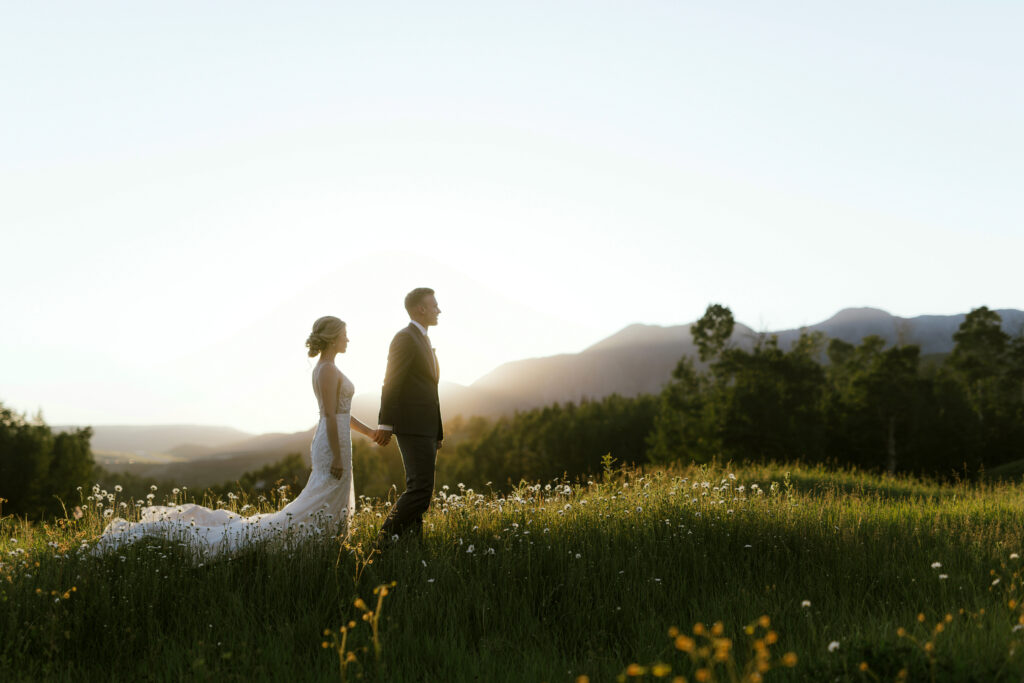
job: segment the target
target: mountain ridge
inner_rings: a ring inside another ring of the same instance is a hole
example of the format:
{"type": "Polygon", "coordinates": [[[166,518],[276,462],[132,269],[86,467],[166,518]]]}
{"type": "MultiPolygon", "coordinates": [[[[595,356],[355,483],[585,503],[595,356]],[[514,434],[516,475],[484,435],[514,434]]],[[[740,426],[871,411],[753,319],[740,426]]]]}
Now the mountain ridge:
{"type": "MultiPolygon", "coordinates": [[[[696,358],[697,351],[689,331],[692,324],[666,326],[634,323],[578,352],[516,360],[500,365],[468,386],[442,382],[440,390],[444,419],[478,415],[492,418],[553,403],[597,399],[615,393],[626,396],[659,392],[683,354],[696,358]]],[[[148,467],[161,474],[183,467],[203,468],[214,462],[246,461],[263,464],[289,452],[305,452],[312,437],[312,429],[291,433],[247,434],[231,428],[184,426],[207,436],[169,444],[167,438],[147,448],[100,448],[112,444],[110,429],[123,438],[134,429],[141,434],[147,429],[166,432],[175,426],[94,426],[94,450],[105,452],[96,459],[106,466],[122,465],[136,451],[166,455],[163,461],[149,459],[148,467]]],[[[947,353],[953,349],[952,336],[967,315],[924,315],[906,319],[872,307],[844,308],[823,322],[803,327],[761,333],[737,322],[731,342],[749,349],[760,336],[777,336],[781,348],[788,348],[804,332],[818,331],[854,344],[870,334],[881,336],[889,344],[918,344],[923,355],[947,353]]],[[[376,416],[379,398],[376,394],[359,394],[353,400],[353,412],[372,422],[376,416]]],[[[998,309],[1005,330],[1012,335],[1024,332],[1024,310],[998,309]]]]}
{"type": "MultiPolygon", "coordinates": [[[[598,399],[613,393],[629,396],[659,392],[682,355],[697,357],[697,351],[690,334],[691,323],[671,326],[636,324],[628,326],[578,353],[512,361],[499,366],[467,387],[449,392],[441,401],[447,415],[472,414],[465,409],[477,404],[485,409],[474,414],[493,416],[556,402],[598,399]],[[476,392],[487,392],[487,401],[475,401],[476,392]]],[[[925,315],[905,319],[873,307],[850,307],[842,309],[825,321],[803,327],[760,333],[741,323],[736,324],[731,340],[735,344],[748,348],[761,336],[775,336],[782,348],[788,348],[802,333],[820,331],[828,337],[856,343],[868,335],[880,335],[888,344],[917,344],[923,355],[947,353],[953,349],[953,335],[967,315],[925,315]]],[[[998,309],[1005,330],[1012,335],[1024,333],[1024,310],[998,309]]]]}

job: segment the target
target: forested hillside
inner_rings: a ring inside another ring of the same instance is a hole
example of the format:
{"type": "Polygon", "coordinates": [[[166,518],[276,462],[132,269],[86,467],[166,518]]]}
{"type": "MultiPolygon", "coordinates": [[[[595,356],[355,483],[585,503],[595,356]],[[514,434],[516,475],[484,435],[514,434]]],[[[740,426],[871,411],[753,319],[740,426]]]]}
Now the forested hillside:
{"type": "Polygon", "coordinates": [[[967,476],[1024,458],[1024,335],[1012,337],[1003,330],[999,314],[984,307],[970,312],[953,336],[953,351],[940,363],[924,364],[917,345],[887,346],[884,339],[871,335],[855,345],[814,332],[801,334],[787,350],[776,337],[761,337],[749,351],[729,343],[734,323],[730,309],[713,305],[693,329],[704,370],[687,357],[681,359],[661,396],[657,420],[649,441],[651,459],[658,462],[723,460],[827,462],[876,470],[967,476]]]}

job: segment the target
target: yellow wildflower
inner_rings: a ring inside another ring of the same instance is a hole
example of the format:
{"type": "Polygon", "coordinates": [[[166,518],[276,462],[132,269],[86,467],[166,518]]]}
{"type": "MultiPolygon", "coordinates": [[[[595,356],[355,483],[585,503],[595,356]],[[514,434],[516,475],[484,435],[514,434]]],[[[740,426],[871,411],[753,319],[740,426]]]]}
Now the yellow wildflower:
{"type": "Polygon", "coordinates": [[[695,640],[688,636],[680,634],[675,639],[675,646],[678,650],[689,653],[693,651],[695,647],[695,640]]]}
{"type": "Polygon", "coordinates": [[[642,676],[646,673],[646,669],[642,666],[635,663],[633,663],[628,666],[626,670],[626,674],[631,677],[637,677],[642,676]]]}

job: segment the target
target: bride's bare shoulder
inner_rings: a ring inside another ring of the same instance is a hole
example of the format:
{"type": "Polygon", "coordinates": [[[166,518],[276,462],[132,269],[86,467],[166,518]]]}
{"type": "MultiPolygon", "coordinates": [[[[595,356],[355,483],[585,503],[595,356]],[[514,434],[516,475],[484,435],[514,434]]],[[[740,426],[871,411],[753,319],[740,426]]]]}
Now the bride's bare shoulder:
{"type": "Polygon", "coordinates": [[[341,375],[341,371],[332,363],[320,363],[314,369],[314,377],[316,382],[322,386],[340,381],[341,375]]]}

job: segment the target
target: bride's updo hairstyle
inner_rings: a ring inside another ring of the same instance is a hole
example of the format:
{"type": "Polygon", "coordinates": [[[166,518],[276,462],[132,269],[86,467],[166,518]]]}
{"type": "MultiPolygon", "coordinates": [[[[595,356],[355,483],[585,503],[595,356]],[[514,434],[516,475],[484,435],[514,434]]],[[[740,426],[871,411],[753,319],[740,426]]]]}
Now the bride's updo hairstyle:
{"type": "Polygon", "coordinates": [[[345,323],[337,317],[331,316],[323,316],[315,321],[313,325],[312,331],[305,343],[308,350],[308,357],[314,357],[318,355],[332,344],[345,330],[345,323]]]}

